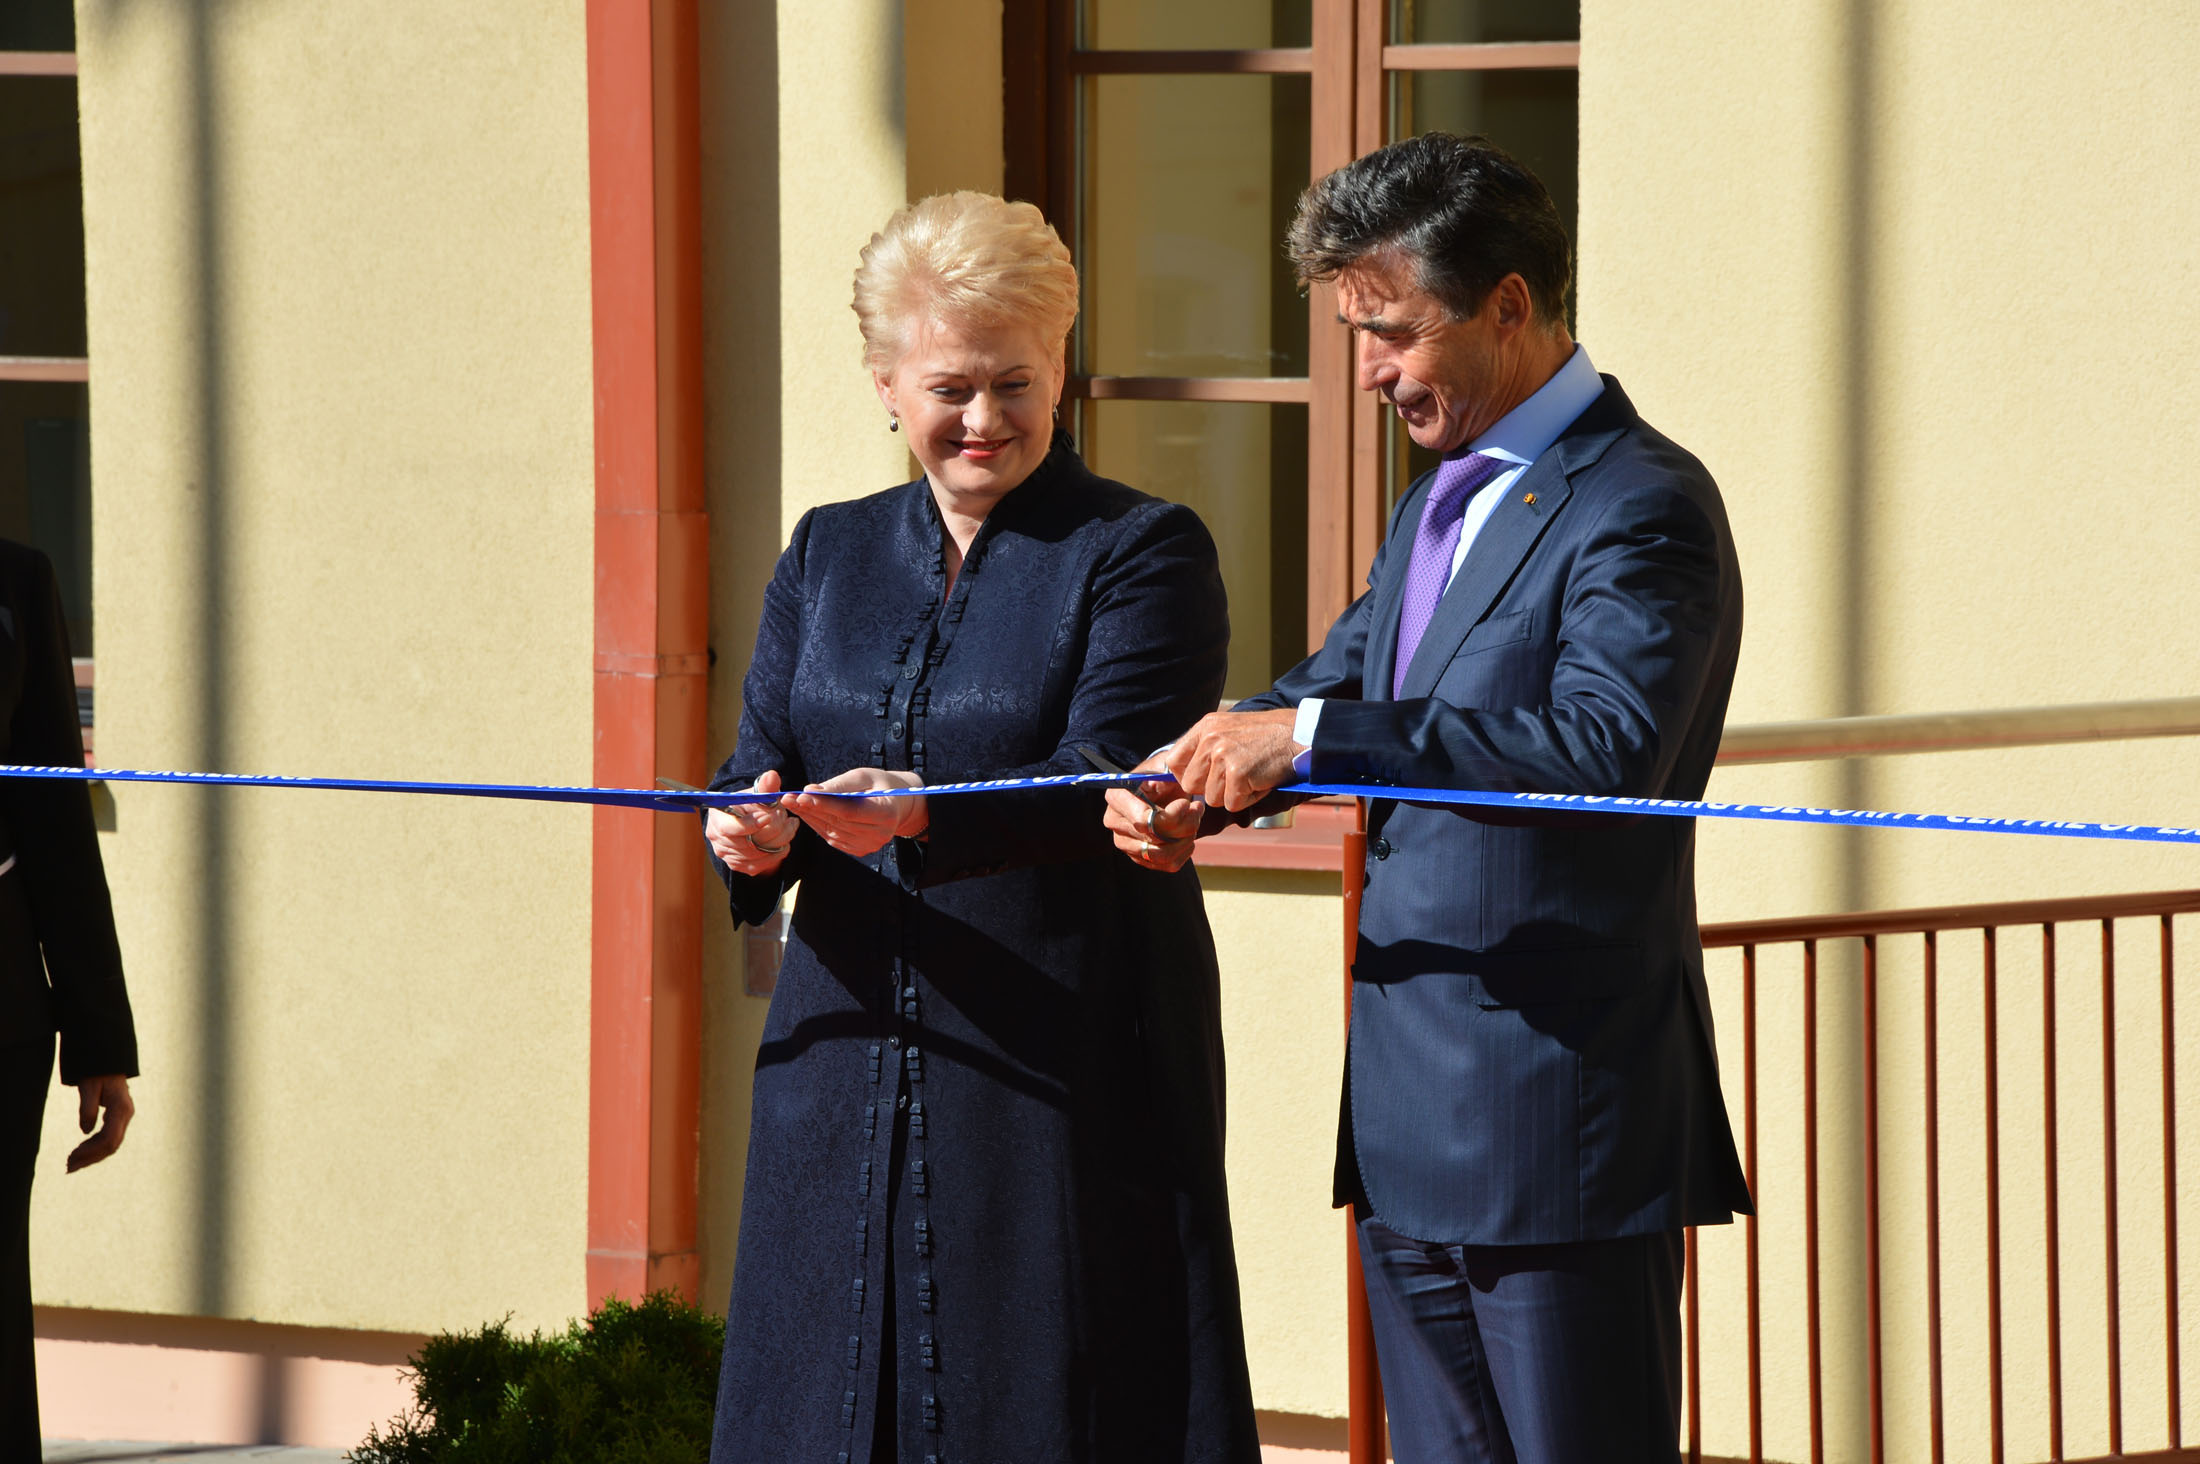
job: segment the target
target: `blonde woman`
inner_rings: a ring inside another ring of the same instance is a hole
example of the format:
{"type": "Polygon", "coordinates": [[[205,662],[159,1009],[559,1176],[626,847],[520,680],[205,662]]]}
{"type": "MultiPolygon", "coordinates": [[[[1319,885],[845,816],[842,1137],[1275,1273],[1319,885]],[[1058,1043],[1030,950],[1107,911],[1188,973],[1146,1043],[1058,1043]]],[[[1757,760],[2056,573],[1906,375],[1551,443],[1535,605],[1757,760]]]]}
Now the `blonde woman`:
{"type": "Polygon", "coordinates": [[[799,880],[791,933],[758,1058],[740,1242],[714,1436],[713,1461],[1159,1464],[1258,1460],[1223,1176],[1223,1076],[1215,959],[1195,873],[1147,871],[1113,855],[1096,793],[1073,791],[924,798],[925,784],[976,777],[1088,771],[1082,748],[1129,766],[1217,703],[1228,625],[1214,547],[1194,513],[1093,475],[1056,424],[1079,285],[1065,248],[1034,207],[960,192],[926,199],[895,215],[862,253],[854,301],[882,411],[870,430],[900,431],[925,473],[914,482],[812,511],[799,521],[767,591],[736,748],[713,787],[903,789],[901,796],[851,803],[801,793],[706,819],[736,921],[761,921],[799,880]]]}

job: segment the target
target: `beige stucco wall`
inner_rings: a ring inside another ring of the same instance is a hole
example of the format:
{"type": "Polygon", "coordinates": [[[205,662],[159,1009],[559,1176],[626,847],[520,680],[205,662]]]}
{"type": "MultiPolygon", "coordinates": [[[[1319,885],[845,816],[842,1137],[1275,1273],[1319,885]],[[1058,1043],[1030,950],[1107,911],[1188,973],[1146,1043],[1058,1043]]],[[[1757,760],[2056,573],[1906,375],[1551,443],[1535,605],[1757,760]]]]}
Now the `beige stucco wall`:
{"type": "MultiPolygon", "coordinates": [[[[2193,595],[2199,368],[2179,347],[2200,325],[2190,241],[2200,229],[2200,95],[2189,85],[2200,43],[2188,9],[2155,2],[2060,10],[1975,3],[1641,6],[1586,0],[1582,84],[1582,336],[1650,419],[1705,458],[1724,486],[1749,585],[1749,622],[1734,722],[2187,695],[2200,691],[2193,595]]],[[[1957,834],[1847,835],[1715,825],[1703,829],[1700,885],[1707,919],[2192,886],[2190,853],[2169,848],[1957,834]]],[[[2189,824],[2200,750],[2190,740],[1913,757],[1719,774],[1712,797],[2189,824]]],[[[2060,983],[2066,1449],[2106,1453],[2098,929],[2066,929],[2060,983]]],[[[1971,935],[1943,942],[1942,1142],[1950,1457],[1985,1457],[1981,958],[1971,935]]],[[[2118,1019],[2126,1447],[2159,1447],[2163,1432],[2155,931],[2142,928],[2121,943],[2118,1019]]],[[[2003,939],[2004,1242],[2011,1457],[2046,1452],[2038,932],[2003,939]]],[[[1921,982],[1915,941],[1885,951],[1880,1018],[1889,1293],[1889,1457],[1921,1457],[1925,1446],[1921,982]]],[[[1791,1358],[1802,1306],[1798,968],[1786,956],[1763,976],[1767,1318],[1791,1358]]],[[[1829,1443],[1840,1458],[1861,1450],[1857,1115],[1852,1096],[1828,1105],[1829,1443]]],[[[1706,1237],[1707,1329],[1726,1362],[1706,1369],[1709,1450],[1740,1451],[1738,1231],[1706,1237]]],[[[1851,957],[1828,964],[1820,1017],[1828,1092],[1857,1091],[1857,973],[1851,957]]],[[[1780,1458],[1807,1452],[1800,1373],[1784,1362],[1774,1370],[1766,1447],[1780,1458]]],[[[1730,961],[1716,980],[1730,1089],[1738,1085],[1739,981],[1730,961]]]]}
{"type": "Polygon", "coordinates": [[[1329,1204],[1343,1047],[1342,928],[1337,876],[1331,874],[1203,868],[1201,878],[1221,965],[1228,1088],[1228,1177],[1249,1363],[1258,1408],[1289,1413],[1341,1416],[1345,1407],[1345,1221],[1329,1204]]]}
{"type": "MultiPolygon", "coordinates": [[[[1647,417],[1704,457],[1724,485],[1749,586],[1749,624],[1732,721],[2179,696],[2200,691],[2187,569],[2200,542],[2200,518],[2187,507],[2200,424],[2184,409],[2200,370],[2169,347],[2200,324],[2189,239],[2200,216],[2200,186],[2185,158],[2200,129],[2200,97],[2185,82],[2200,36],[2171,6],[2126,4],[2072,15],[1980,5],[1714,5],[1657,13],[1593,0],[1585,7],[1581,328],[1601,367],[1622,377],[1647,417]]],[[[2177,814],[2200,749],[2177,742],[1928,757],[1721,775],[1725,796],[1836,796],[1895,806],[2103,818],[2177,814]]],[[[1908,834],[1868,840],[1855,895],[1878,904],[2175,885],[2189,866],[2175,852],[1908,834]]],[[[1706,832],[1708,918],[1796,910],[1794,882],[1829,899],[1834,841],[1763,842],[1724,828],[1706,832]]]]}
{"type": "MultiPolygon", "coordinates": [[[[79,7],[94,437],[99,756],[111,766],[585,783],[591,767],[591,432],[585,57],[580,9],[546,4],[326,6],[87,0],[79,7]]],[[[400,1330],[561,1321],[584,1306],[590,820],[585,811],[334,794],[116,787],[116,826],[104,841],[143,1048],[138,1117],[122,1153],[98,1169],[63,1179],[74,1105],[52,1105],[34,1217],[40,1302],[400,1330]]]]}
{"type": "MultiPolygon", "coordinates": [[[[909,477],[902,439],[887,432],[887,414],[860,362],[861,339],[850,304],[853,272],[862,246],[908,196],[902,101],[904,74],[899,8],[887,0],[861,0],[835,8],[782,3],[779,13],[779,190],[781,405],[781,545],[802,513],[819,504],[873,492],[909,477]]],[[[930,105],[953,107],[953,96],[942,96],[930,105]]]]}

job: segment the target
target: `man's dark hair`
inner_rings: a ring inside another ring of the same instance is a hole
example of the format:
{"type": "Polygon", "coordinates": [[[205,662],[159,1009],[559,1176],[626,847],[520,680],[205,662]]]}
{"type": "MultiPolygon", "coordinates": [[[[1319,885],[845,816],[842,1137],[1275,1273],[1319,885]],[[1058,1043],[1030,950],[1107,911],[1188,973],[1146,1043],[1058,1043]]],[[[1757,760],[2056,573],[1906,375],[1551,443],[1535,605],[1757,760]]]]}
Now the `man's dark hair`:
{"type": "Polygon", "coordinates": [[[1384,249],[1398,249],[1416,261],[1420,285],[1459,319],[1475,314],[1505,275],[1519,273],[1528,286],[1536,313],[1546,326],[1562,323],[1572,253],[1562,220],[1546,189],[1534,174],[1486,138],[1432,132],[1394,143],[1359,158],[1313,183],[1301,197],[1285,245],[1301,284],[1330,281],[1361,259],[1384,249]]]}

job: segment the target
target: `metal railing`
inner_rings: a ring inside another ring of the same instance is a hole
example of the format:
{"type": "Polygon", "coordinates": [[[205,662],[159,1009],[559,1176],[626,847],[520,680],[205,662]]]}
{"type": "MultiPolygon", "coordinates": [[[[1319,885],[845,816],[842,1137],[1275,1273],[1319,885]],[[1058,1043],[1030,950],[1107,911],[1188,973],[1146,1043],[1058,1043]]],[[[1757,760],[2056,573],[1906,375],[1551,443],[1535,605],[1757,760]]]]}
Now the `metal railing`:
{"type": "MultiPolygon", "coordinates": [[[[1761,1213],[1801,1210],[1804,1229],[1804,1328],[1771,1345],[1790,1364],[1799,1345],[1807,1399],[1807,1457],[1815,1463],[1848,1451],[1828,1451],[1825,1323],[1830,1304],[1822,1265],[1825,1067],[1837,1054],[1820,1023],[1828,945],[1841,942],[1853,956],[1856,1005],[1854,1064],[1861,1130],[1847,1159],[1859,1169],[1863,1229],[1861,1317],[1865,1352],[1861,1439],[1871,1460],[1948,1457],[1948,1407],[1944,1373],[1943,1136],[1952,1122],[1943,1094],[1941,996],[1949,971],[1943,935],[1978,932],[1977,1111],[1984,1216],[1986,1419],[1971,1430],[1995,1464],[2009,1460],[2004,1199],[2023,1160],[2006,1164],[2000,1141],[2010,1119],[2037,1135],[2041,1242],[2037,1270],[2044,1329],[2026,1364],[2044,1389],[2044,1448],[2019,1448],[2018,1458],[2065,1461],[2069,1333],[2080,1329],[2065,1313],[2065,1245],[2080,1225],[2099,1240],[2101,1416],[2089,1433],[2105,1435],[2105,1459],[2200,1460],[2182,1441],[2174,916],[2200,911],[2200,890],[1754,921],[1704,927],[1705,950],[1738,950],[1743,1162],[1761,1213]],[[2119,1081],[2129,1081],[2118,1052],[2119,924],[2137,921],[2152,935],[2159,1049],[2152,1083],[2160,1102],[2160,1387],[2164,1427],[2142,1450],[2127,1450],[2122,1196],[2117,1173],[2119,1081]],[[1900,1420],[1911,1439],[1889,1455],[1888,1332],[1892,1323],[1882,1232],[1888,1114],[1897,1110],[1883,1066],[1882,997],[1891,941],[1916,938],[1917,1060],[1913,1067],[1924,1286],[1899,1321],[1922,1332],[1924,1415],[1900,1420]],[[2057,978],[2071,962],[2071,944],[2058,935],[2072,925],[2097,926],[2099,1093],[2087,1167],[2101,1194],[2097,1228],[2064,1213],[2065,1128],[2085,1122],[2062,1103],[2057,978]],[[1800,1062],[1793,1071],[1802,1130],[1800,1195],[1766,1184],[1759,1158],[1765,1091],[1760,1071],[1762,966],[1769,949],[1784,946],[1799,956],[1800,1062]],[[2038,1110],[2012,1116],[2004,1099],[2001,1068],[2011,932],[2037,930],[2038,1110]]],[[[1763,1218],[1741,1221],[1744,1277],[1743,1358],[1706,1356],[1701,1249],[1710,1232],[1689,1234],[1684,1309],[1688,1457],[1704,1460],[1706,1367],[1739,1366],[1746,1372],[1748,1460],[1766,1461],[1767,1369],[1760,1228],[1763,1218]]]]}

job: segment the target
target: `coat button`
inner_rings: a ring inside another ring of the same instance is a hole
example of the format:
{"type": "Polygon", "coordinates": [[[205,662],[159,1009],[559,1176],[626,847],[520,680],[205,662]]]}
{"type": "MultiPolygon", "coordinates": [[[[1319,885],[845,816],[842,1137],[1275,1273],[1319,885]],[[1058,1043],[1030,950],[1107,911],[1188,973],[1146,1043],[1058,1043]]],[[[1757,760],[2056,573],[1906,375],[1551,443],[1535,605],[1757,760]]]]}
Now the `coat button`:
{"type": "Polygon", "coordinates": [[[904,723],[897,721],[890,725],[889,733],[891,737],[898,739],[903,735],[904,729],[904,723]]]}
{"type": "Polygon", "coordinates": [[[1386,838],[1378,837],[1371,846],[1371,851],[1378,860],[1385,860],[1390,856],[1392,849],[1386,838]]]}

